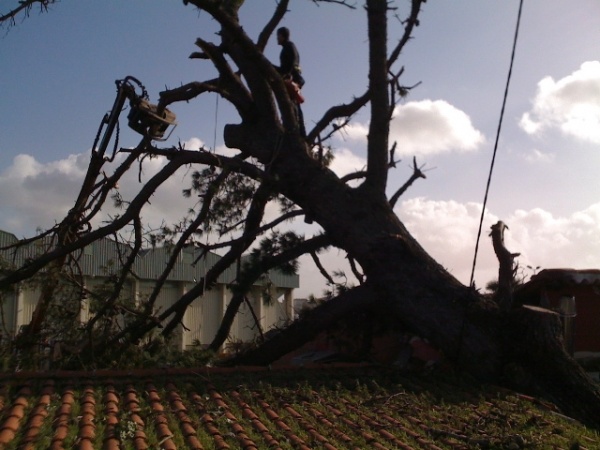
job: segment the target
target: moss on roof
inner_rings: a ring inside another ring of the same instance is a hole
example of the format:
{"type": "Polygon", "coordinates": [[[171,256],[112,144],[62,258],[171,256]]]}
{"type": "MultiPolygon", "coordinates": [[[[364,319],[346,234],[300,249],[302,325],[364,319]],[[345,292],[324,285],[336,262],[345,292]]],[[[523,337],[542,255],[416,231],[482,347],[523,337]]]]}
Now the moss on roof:
{"type": "Polygon", "coordinates": [[[562,415],[551,404],[501,388],[462,380],[450,374],[402,374],[394,370],[371,367],[358,367],[261,371],[235,370],[163,370],[103,373],[72,373],[5,376],[1,383],[0,448],[163,449],[206,449],[319,448],[334,449],[357,448],[441,449],[600,448],[600,439],[597,433],[562,415]]]}

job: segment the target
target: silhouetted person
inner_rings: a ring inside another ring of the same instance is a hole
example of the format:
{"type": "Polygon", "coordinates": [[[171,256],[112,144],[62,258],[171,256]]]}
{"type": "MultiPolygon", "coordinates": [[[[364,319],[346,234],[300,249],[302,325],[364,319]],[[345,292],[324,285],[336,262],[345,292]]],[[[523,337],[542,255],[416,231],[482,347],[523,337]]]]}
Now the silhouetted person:
{"type": "MultiPolygon", "coordinates": [[[[290,31],[287,27],[282,27],[277,30],[277,41],[282,47],[280,55],[280,65],[277,69],[284,79],[290,80],[297,84],[300,89],[306,83],[301,74],[300,59],[298,51],[294,43],[290,39],[290,31]]],[[[302,110],[301,111],[300,102],[296,96],[292,96],[292,100],[295,104],[300,132],[302,136],[306,136],[302,110]]]]}

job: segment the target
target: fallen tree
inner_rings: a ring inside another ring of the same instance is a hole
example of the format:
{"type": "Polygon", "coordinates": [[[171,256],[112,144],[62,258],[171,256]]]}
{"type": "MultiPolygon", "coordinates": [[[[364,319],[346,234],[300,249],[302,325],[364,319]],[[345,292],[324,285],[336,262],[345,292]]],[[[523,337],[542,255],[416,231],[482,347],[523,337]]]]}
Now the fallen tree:
{"type": "MultiPolygon", "coordinates": [[[[314,254],[329,245],[344,250],[361,271],[365,282],[340,294],[259,347],[241,355],[230,363],[242,364],[267,364],[306,342],[342,318],[362,310],[385,315],[403,328],[428,339],[459,369],[488,380],[505,381],[516,371],[526,375],[527,388],[537,387],[556,402],[564,412],[594,426],[600,426],[600,392],[564,350],[557,314],[541,309],[494,302],[454,278],[421,247],[392,210],[399,194],[386,197],[388,172],[394,164],[389,137],[389,124],[395,100],[409,90],[398,82],[403,69],[396,69],[398,58],[417,26],[423,0],[412,0],[403,24],[404,34],[389,50],[387,29],[391,6],[387,0],[366,0],[366,9],[369,43],[369,77],[367,90],[349,103],[331,107],[304,137],[294,104],[279,73],[263,54],[265,45],[288,8],[288,1],[281,0],[256,42],[246,34],[236,12],[243,2],[204,0],[185,1],[210,15],[221,27],[219,44],[197,39],[198,57],[210,61],[218,71],[218,78],[189,84],[161,93],[158,112],[177,102],[192,100],[213,91],[234,105],[241,122],[224,126],[224,141],[229,148],[239,150],[238,156],[226,157],[202,149],[192,151],[182,148],[160,149],[145,139],[110,176],[103,175],[104,159],[90,165],[88,178],[95,181],[85,187],[67,221],[50,230],[59,245],[0,279],[0,286],[6,286],[28,279],[50,264],[62,265],[65,257],[97,239],[114,234],[128,226],[133,229],[135,244],[116,286],[127,276],[127,262],[139,250],[143,234],[138,217],[155,190],[179,168],[188,165],[208,167],[199,171],[191,190],[201,196],[202,205],[198,213],[174,232],[171,262],[196,231],[219,227],[240,232],[228,245],[224,258],[173,305],[155,316],[151,308],[169,269],[168,264],[140,317],[116,335],[105,335],[101,341],[88,341],[80,350],[84,356],[92,345],[95,354],[122,349],[139,341],[162,322],[167,323],[161,333],[168,335],[178,324],[186,307],[212,285],[220,274],[248,250],[260,235],[281,222],[262,223],[266,205],[277,198],[284,205],[282,220],[302,213],[322,227],[322,235],[312,239],[279,241],[255,258],[255,265],[240,273],[236,290],[237,296],[213,345],[218,348],[242,299],[243,290],[267,269],[288,263],[304,253],[314,254]],[[366,171],[345,179],[339,177],[327,167],[320,143],[366,105],[370,111],[366,171]],[[95,228],[86,229],[131,163],[148,155],[168,157],[168,162],[126,205],[123,213],[111,223],[95,228]],[[225,206],[217,201],[234,191],[244,193],[225,206]],[[350,178],[360,183],[355,187],[348,184],[350,178]]],[[[44,319],[42,311],[29,333],[36,333],[44,319]]],[[[421,176],[415,163],[415,179],[421,176]]]]}

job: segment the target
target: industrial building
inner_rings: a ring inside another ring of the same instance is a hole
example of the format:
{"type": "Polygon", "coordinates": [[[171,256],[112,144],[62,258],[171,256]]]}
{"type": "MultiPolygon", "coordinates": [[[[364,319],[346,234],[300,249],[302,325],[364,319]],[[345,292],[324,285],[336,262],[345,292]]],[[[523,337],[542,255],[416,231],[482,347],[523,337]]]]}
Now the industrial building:
{"type": "MultiPolygon", "coordinates": [[[[243,303],[231,328],[228,342],[252,341],[259,333],[255,316],[263,332],[286,325],[293,319],[293,289],[299,286],[299,275],[288,275],[273,269],[247,293],[248,302],[243,303]],[[264,302],[263,296],[264,289],[269,289],[271,302],[264,302]]],[[[195,344],[208,345],[214,337],[232,295],[229,286],[235,280],[236,268],[235,264],[222,273],[215,286],[193,301],[187,309],[183,318],[183,326],[179,326],[171,343],[174,347],[183,350],[195,344]]],[[[154,311],[159,313],[169,307],[193,286],[202,280],[205,273],[221,258],[217,254],[204,251],[198,247],[191,245],[184,248],[155,302],[154,311]]],[[[111,281],[109,276],[119,268],[121,258],[131,250],[127,245],[118,243],[111,239],[105,238],[94,242],[83,249],[78,256],[78,265],[85,288],[91,291],[111,281]]],[[[0,333],[5,336],[14,336],[22,326],[29,323],[39,298],[39,288],[23,283],[1,294],[0,333]]],[[[146,300],[154,288],[156,280],[164,269],[169,253],[167,248],[156,247],[142,251],[135,261],[133,270],[136,275],[127,281],[125,292],[130,292],[131,298],[138,306],[146,300]]],[[[29,258],[42,251],[48,244],[44,238],[17,249],[0,250],[0,267],[19,267],[29,258]]],[[[15,235],[0,230],[0,249],[19,242],[15,235]]],[[[81,322],[85,323],[90,317],[89,306],[83,298],[79,314],[81,322]]]]}

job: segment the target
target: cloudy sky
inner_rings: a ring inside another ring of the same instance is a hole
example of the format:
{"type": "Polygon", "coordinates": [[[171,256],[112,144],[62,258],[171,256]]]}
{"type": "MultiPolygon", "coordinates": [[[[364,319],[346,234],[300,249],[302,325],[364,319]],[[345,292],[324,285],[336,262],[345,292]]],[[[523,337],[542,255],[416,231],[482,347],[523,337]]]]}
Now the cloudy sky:
{"type": "MultiPolygon", "coordinates": [[[[212,77],[215,71],[205,62],[188,59],[197,37],[213,40],[216,27],[209,17],[177,2],[62,0],[47,14],[33,16],[0,35],[0,228],[23,238],[58,221],[71,206],[89,159],[89,151],[101,119],[112,105],[116,91],[114,81],[132,74],[145,84],[153,102],[164,87],[212,77]]],[[[501,219],[508,224],[507,247],[519,253],[524,276],[531,272],[525,266],[600,268],[600,189],[598,179],[600,163],[600,2],[596,0],[525,0],[513,74],[486,212],[476,274],[476,284],[481,287],[496,276],[497,267],[488,236],[489,225],[501,219]]],[[[477,230],[501,107],[519,4],[518,0],[438,0],[425,3],[420,24],[399,62],[405,69],[402,81],[407,87],[421,83],[396,107],[390,137],[398,143],[397,156],[402,160],[390,175],[390,195],[410,176],[413,156],[426,171],[427,179],[418,181],[399,201],[395,211],[423,246],[461,281],[469,281],[477,230]]],[[[294,0],[284,21],[300,51],[306,83],[304,112],[308,128],[330,107],[363,93],[367,83],[365,18],[361,0],[356,0],[357,10],[331,5],[315,6],[310,0],[294,0]]],[[[210,94],[192,103],[173,105],[179,124],[167,145],[182,141],[191,149],[202,144],[222,150],[222,124],[236,120],[230,107],[210,94]]],[[[335,141],[335,170],[342,175],[365,165],[365,133],[369,118],[364,109],[335,141]]],[[[155,224],[163,218],[178,219],[189,206],[180,198],[186,171],[181,171],[162,187],[143,217],[146,223],[155,224]]],[[[258,10],[251,1],[242,11],[244,29],[256,37],[275,4],[275,0],[261,0],[258,10]]],[[[323,284],[310,261],[303,261],[298,295],[319,294],[323,284]]],[[[122,146],[136,145],[139,136],[123,127],[120,142],[122,146]]],[[[123,196],[131,195],[137,187],[137,172],[122,184],[123,196]]],[[[324,257],[332,270],[342,264],[336,251],[324,257]]],[[[143,177],[148,177],[163,164],[158,158],[145,167],[143,177]]],[[[391,41],[402,33],[397,20],[390,20],[391,41]]],[[[265,51],[276,62],[280,49],[272,41],[265,51]]],[[[308,235],[319,231],[300,222],[294,226],[308,235]]],[[[409,0],[397,0],[400,14],[407,10],[409,0]]],[[[13,2],[2,1],[0,14],[13,2]]]]}

